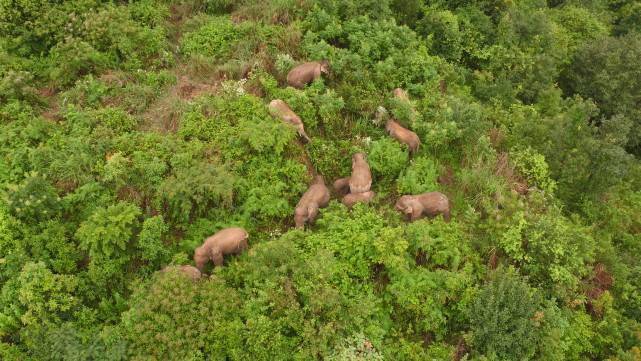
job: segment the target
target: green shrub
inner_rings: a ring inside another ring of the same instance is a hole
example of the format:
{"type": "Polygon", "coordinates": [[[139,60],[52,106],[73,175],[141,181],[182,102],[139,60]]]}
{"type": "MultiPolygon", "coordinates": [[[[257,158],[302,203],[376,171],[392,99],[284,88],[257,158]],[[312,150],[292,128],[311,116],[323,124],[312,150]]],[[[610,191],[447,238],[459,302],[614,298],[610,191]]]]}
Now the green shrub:
{"type": "Polygon", "coordinates": [[[387,101],[386,108],[391,116],[391,118],[398,122],[405,127],[409,127],[413,124],[416,119],[416,114],[412,103],[404,101],[399,99],[392,98],[387,101]]]}
{"type": "Polygon", "coordinates": [[[462,42],[463,35],[460,30],[457,15],[448,10],[426,9],[423,18],[417,22],[417,32],[430,40],[432,53],[439,55],[451,61],[457,61],[461,58],[463,49],[462,42]]]}
{"type": "Polygon", "coordinates": [[[234,178],[225,168],[219,165],[201,161],[193,164],[173,164],[174,170],[170,176],[166,177],[158,187],[155,197],[156,207],[168,209],[166,213],[168,220],[176,225],[186,225],[195,216],[204,214],[208,209],[214,206],[231,206],[233,192],[234,178]]]}
{"type": "Polygon", "coordinates": [[[439,172],[437,165],[431,158],[423,157],[418,157],[413,159],[409,167],[404,170],[398,178],[397,187],[399,194],[416,194],[438,190],[437,179],[439,172]]]}
{"type": "Polygon", "coordinates": [[[514,149],[510,152],[512,162],[514,163],[516,169],[525,176],[528,182],[537,186],[541,189],[551,194],[553,193],[556,186],[554,180],[550,179],[549,169],[544,156],[529,148],[527,148],[522,150],[514,149]]]}
{"type": "Polygon", "coordinates": [[[307,147],[308,154],[311,162],[318,173],[323,175],[328,183],[338,178],[348,176],[351,172],[351,166],[352,146],[350,141],[344,140],[337,140],[335,141],[319,138],[313,140],[307,147]]]}
{"type": "Polygon", "coordinates": [[[392,138],[383,138],[372,142],[370,149],[367,156],[367,160],[375,176],[391,181],[395,180],[406,165],[409,159],[409,155],[407,150],[402,148],[405,147],[392,138]]]}
{"type": "Polygon", "coordinates": [[[461,321],[460,311],[464,306],[466,289],[475,281],[473,271],[478,261],[459,225],[454,222],[448,223],[438,219],[433,221],[423,220],[411,223],[405,228],[404,237],[407,241],[406,268],[389,268],[390,282],[387,290],[393,298],[394,317],[406,324],[402,329],[408,336],[430,334],[440,341],[448,332],[448,327],[461,321]]]}
{"type": "Polygon", "coordinates": [[[69,317],[78,306],[78,299],[74,296],[78,283],[78,279],[70,275],[61,275],[55,274],[48,269],[43,262],[27,262],[17,277],[4,285],[0,294],[0,333],[7,334],[15,330],[14,327],[21,327],[36,328],[45,323],[51,322],[55,323],[69,317]]]}
{"type": "MultiPolygon", "coordinates": [[[[63,222],[51,220],[41,224],[42,231],[27,234],[19,242],[29,256],[33,259],[37,259],[43,262],[53,271],[60,274],[71,274],[76,272],[78,268],[78,263],[84,255],[76,243],[72,241],[72,236],[63,222]]],[[[15,247],[19,247],[17,243],[15,247]]]]}
{"type": "MultiPolygon", "coordinates": [[[[471,340],[476,353],[500,359],[515,360],[530,359],[534,357],[541,338],[540,328],[536,325],[535,314],[540,311],[543,302],[542,297],[512,270],[501,271],[495,273],[491,281],[481,289],[470,306],[468,312],[472,334],[471,340]]],[[[544,314],[537,317],[545,317],[544,314]]]]}
{"type": "Polygon", "coordinates": [[[562,83],[563,87],[568,91],[594,100],[605,117],[611,117],[620,114],[632,120],[635,124],[628,136],[627,146],[639,153],[638,146],[641,142],[640,124],[641,114],[635,104],[639,103],[641,84],[636,76],[639,72],[637,59],[641,53],[641,36],[637,33],[631,33],[620,38],[606,37],[586,43],[577,53],[573,59],[573,63],[568,67],[562,83]]]}
{"type": "Polygon", "coordinates": [[[204,0],[203,3],[206,12],[210,14],[219,14],[226,13],[230,11],[234,8],[235,2],[232,0],[204,0]]]}
{"type": "Polygon", "coordinates": [[[80,242],[81,248],[88,251],[90,256],[94,258],[110,257],[126,253],[127,247],[138,224],[138,218],[140,215],[140,211],[136,206],[122,202],[111,206],[106,209],[99,209],[95,211],[89,219],[82,223],[76,232],[76,237],[80,242]]]}
{"type": "Polygon", "coordinates": [[[296,135],[296,131],[270,115],[265,104],[260,101],[257,97],[248,95],[207,98],[196,104],[185,114],[178,133],[188,139],[193,138],[215,142],[220,149],[224,150],[223,155],[226,160],[235,160],[247,158],[255,153],[272,153],[281,154],[296,135]]]}
{"type": "Polygon", "coordinates": [[[12,214],[19,219],[28,222],[36,222],[45,220],[55,218],[60,210],[60,199],[56,191],[48,181],[40,175],[34,172],[28,175],[22,183],[18,185],[11,185],[6,196],[7,203],[12,214]]]}
{"type": "Polygon", "coordinates": [[[377,351],[369,340],[364,335],[360,334],[344,340],[342,345],[332,355],[327,358],[327,360],[356,361],[361,361],[359,360],[367,361],[384,360],[383,356],[377,351]]]}
{"type": "Polygon", "coordinates": [[[531,226],[524,230],[523,239],[527,239],[527,262],[522,269],[531,276],[533,280],[545,287],[553,290],[556,295],[561,296],[571,295],[578,283],[580,278],[588,272],[588,264],[593,260],[595,249],[595,243],[589,231],[580,224],[565,218],[555,212],[549,212],[548,214],[532,222],[531,226]]]}
{"type": "Polygon", "coordinates": [[[129,356],[134,358],[149,357],[180,359],[213,356],[217,358],[231,357],[237,359],[243,354],[243,323],[240,318],[241,298],[236,290],[225,285],[225,283],[215,276],[201,282],[192,282],[177,271],[156,275],[149,283],[136,287],[130,302],[131,308],[123,315],[122,332],[124,339],[128,341],[129,356]]]}
{"type": "Polygon", "coordinates": [[[456,307],[467,287],[471,285],[473,280],[467,272],[454,272],[443,270],[427,271],[416,267],[404,273],[396,274],[392,277],[388,290],[394,304],[394,317],[405,325],[404,330],[410,335],[416,337],[421,335],[430,334],[442,341],[448,332],[448,327],[453,320],[460,311],[456,307]]]}
{"type": "Polygon", "coordinates": [[[430,221],[422,220],[409,224],[404,231],[409,243],[408,249],[415,258],[425,254],[426,259],[421,261],[424,267],[435,269],[438,268],[444,268],[453,271],[458,271],[463,268],[466,263],[476,261],[470,246],[469,241],[464,234],[460,225],[455,222],[446,222],[441,219],[435,219],[430,221]]]}
{"type": "Polygon", "coordinates": [[[22,100],[37,104],[41,101],[36,92],[36,90],[32,85],[34,76],[29,72],[8,70],[5,72],[0,72],[0,100],[7,102],[11,100],[22,100]]]}
{"type": "Polygon", "coordinates": [[[149,0],[141,0],[132,3],[127,7],[133,20],[142,25],[152,28],[160,26],[169,18],[170,14],[169,8],[165,3],[149,0]]]}
{"type": "Polygon", "coordinates": [[[169,226],[164,221],[163,216],[155,216],[150,218],[145,219],[138,235],[137,247],[142,251],[141,258],[153,264],[160,264],[168,255],[168,251],[163,241],[169,230],[169,226]]]}
{"type": "Polygon", "coordinates": [[[70,29],[61,26],[59,40],[51,46],[50,57],[49,76],[58,85],[67,86],[83,75],[99,73],[108,68],[123,68],[132,70],[144,67],[156,68],[166,65],[172,61],[171,55],[167,50],[167,42],[162,28],[151,28],[140,24],[133,20],[124,7],[108,5],[103,7],[97,6],[98,10],[90,8],[79,16],[70,16],[73,20],[70,29]]]}
{"type": "Polygon", "coordinates": [[[120,109],[114,108],[104,108],[93,113],[96,118],[98,125],[108,128],[116,134],[120,134],[128,132],[134,129],[137,124],[137,120],[120,109]]]}
{"type": "Polygon", "coordinates": [[[224,59],[230,55],[236,43],[242,35],[240,31],[228,17],[213,17],[195,31],[185,34],[181,42],[181,51],[187,55],[201,55],[224,59]]]}
{"type": "Polygon", "coordinates": [[[107,55],[98,51],[89,43],[80,39],[70,37],[64,42],[58,43],[51,51],[51,63],[50,78],[56,83],[64,86],[72,84],[78,78],[86,74],[99,73],[109,66],[109,60],[107,55]]]}

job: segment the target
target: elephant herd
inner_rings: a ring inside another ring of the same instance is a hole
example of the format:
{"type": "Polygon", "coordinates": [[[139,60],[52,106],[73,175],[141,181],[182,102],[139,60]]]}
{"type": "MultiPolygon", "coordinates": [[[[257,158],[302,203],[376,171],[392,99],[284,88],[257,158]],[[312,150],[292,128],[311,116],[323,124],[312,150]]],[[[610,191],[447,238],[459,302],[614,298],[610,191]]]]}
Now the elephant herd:
{"type": "MultiPolygon", "coordinates": [[[[196,266],[170,266],[166,269],[174,268],[195,280],[200,278],[207,263],[211,261],[217,266],[222,266],[225,255],[241,253],[248,248],[248,232],[241,228],[226,228],[207,238],[194,252],[193,259],[196,266]]],[[[358,202],[368,203],[376,194],[371,190],[372,182],[372,175],[364,153],[355,153],[352,158],[352,170],[350,176],[338,179],[333,184],[334,192],[342,197],[342,203],[350,209],[358,202]]],[[[407,220],[414,221],[423,217],[434,217],[441,214],[446,222],[450,220],[450,203],[447,197],[438,191],[414,195],[403,195],[396,202],[395,209],[404,214],[407,220]]],[[[297,228],[304,228],[306,224],[312,224],[319,214],[319,209],[328,206],[331,194],[322,175],[316,175],[313,181],[296,206],[293,219],[297,228]]],[[[303,88],[329,71],[329,63],[325,61],[313,61],[296,66],[287,75],[287,84],[298,89],[303,88]]],[[[303,121],[283,100],[275,99],[268,104],[269,113],[295,128],[302,139],[307,143],[311,141],[304,129],[303,121]]],[[[421,141],[415,132],[405,128],[393,119],[388,119],[385,125],[386,130],[394,139],[408,146],[409,151],[413,154],[417,152],[421,141]]],[[[402,89],[398,88],[393,91],[394,97],[400,101],[409,102],[408,94],[402,89]]]]}

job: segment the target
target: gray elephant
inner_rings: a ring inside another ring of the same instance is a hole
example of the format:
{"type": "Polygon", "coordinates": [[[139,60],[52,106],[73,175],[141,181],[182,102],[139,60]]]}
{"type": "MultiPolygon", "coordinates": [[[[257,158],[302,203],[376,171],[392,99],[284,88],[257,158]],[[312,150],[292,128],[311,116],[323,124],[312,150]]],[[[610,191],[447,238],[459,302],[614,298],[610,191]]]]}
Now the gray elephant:
{"type": "Polygon", "coordinates": [[[393,119],[389,119],[386,123],[386,129],[389,134],[398,141],[402,143],[407,145],[411,153],[413,154],[417,152],[421,143],[420,144],[420,139],[417,134],[410,130],[405,128],[393,119]]]}
{"type": "Polygon", "coordinates": [[[207,262],[211,259],[215,266],[223,266],[224,255],[233,254],[239,254],[248,248],[248,244],[247,240],[249,235],[243,228],[234,227],[223,229],[207,238],[201,246],[195,249],[193,259],[199,271],[203,271],[207,262]]]}
{"type": "Polygon", "coordinates": [[[355,153],[352,158],[352,172],[351,176],[349,180],[349,187],[350,193],[362,193],[367,192],[370,190],[372,182],[372,177],[370,169],[368,164],[366,160],[365,154],[361,153],[355,153]]]}
{"type": "Polygon", "coordinates": [[[323,177],[317,174],[314,181],[307,191],[302,196],[296,207],[294,217],[295,223],[297,228],[303,228],[306,223],[311,223],[314,221],[318,214],[319,209],[327,206],[329,202],[330,196],[329,190],[325,184],[323,177]]]}
{"type": "Polygon", "coordinates": [[[405,195],[399,198],[395,205],[395,209],[404,213],[409,221],[414,221],[423,217],[423,216],[434,217],[440,214],[443,216],[444,220],[449,222],[450,218],[450,203],[448,197],[439,192],[429,192],[417,195],[405,195]]]}
{"type": "Polygon", "coordinates": [[[291,109],[286,102],[280,99],[275,99],[270,102],[268,106],[269,111],[273,116],[278,118],[282,120],[282,121],[295,127],[299,135],[307,142],[311,141],[304,129],[304,125],[300,117],[295,113],[291,109]]]}
{"type": "Polygon", "coordinates": [[[326,59],[321,61],[314,61],[301,64],[293,68],[287,75],[287,82],[290,86],[301,89],[313,81],[321,77],[322,74],[329,74],[329,63],[326,59]]]}
{"type": "Polygon", "coordinates": [[[375,197],[375,192],[371,191],[369,191],[362,193],[352,193],[345,195],[342,199],[342,203],[347,207],[351,209],[355,204],[360,202],[363,203],[368,203],[375,197]]]}

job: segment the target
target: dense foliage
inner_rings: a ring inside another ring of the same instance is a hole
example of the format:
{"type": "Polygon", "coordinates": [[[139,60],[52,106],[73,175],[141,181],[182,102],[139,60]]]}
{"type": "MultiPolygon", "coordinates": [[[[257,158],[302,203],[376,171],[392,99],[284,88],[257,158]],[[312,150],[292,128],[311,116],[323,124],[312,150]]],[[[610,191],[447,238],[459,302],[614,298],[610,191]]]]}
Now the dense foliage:
{"type": "Polygon", "coordinates": [[[521,1],[365,0],[156,0],[104,1],[0,0],[0,360],[641,360],[641,155],[641,2],[634,0],[525,0],[521,1]],[[348,209],[334,199],[311,228],[293,229],[293,209],[316,171],[329,182],[349,174],[353,152],[366,152],[373,175],[374,202],[348,209]],[[166,266],[191,264],[193,251],[205,237],[232,225],[249,230],[249,252],[225,259],[225,266],[208,270],[209,276],[195,282],[176,271],[158,272],[166,266]],[[439,217],[408,223],[392,208],[398,196],[430,191],[446,193],[453,206],[451,223],[439,217]],[[300,90],[285,86],[286,73],[298,62],[328,59],[331,73],[300,90]],[[302,145],[295,131],[270,115],[265,104],[276,97],[285,100],[302,119],[312,142],[302,145]],[[393,117],[420,136],[421,146],[415,155],[385,133],[382,118],[393,117]],[[392,98],[393,88],[407,89],[410,103],[392,98]]]}

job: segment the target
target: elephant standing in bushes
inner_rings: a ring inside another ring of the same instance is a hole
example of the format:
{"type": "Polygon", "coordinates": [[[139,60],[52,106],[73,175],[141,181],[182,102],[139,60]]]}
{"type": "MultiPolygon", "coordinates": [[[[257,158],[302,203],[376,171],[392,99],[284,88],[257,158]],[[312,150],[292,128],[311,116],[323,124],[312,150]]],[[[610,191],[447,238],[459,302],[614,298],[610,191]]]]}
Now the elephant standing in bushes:
{"type": "Polygon", "coordinates": [[[355,153],[352,158],[352,173],[350,177],[341,178],[336,180],[333,185],[335,190],[338,195],[343,196],[342,203],[349,208],[352,208],[354,204],[361,202],[368,203],[374,198],[375,193],[370,190],[372,182],[371,172],[364,153],[355,153]]]}
{"type": "Polygon", "coordinates": [[[395,209],[404,213],[409,221],[414,221],[423,217],[423,216],[434,217],[441,214],[446,222],[449,222],[450,218],[450,203],[448,197],[439,192],[428,192],[417,195],[405,195],[399,198],[395,205],[395,209]]]}
{"type": "Polygon", "coordinates": [[[355,153],[352,158],[352,172],[351,176],[349,180],[349,187],[350,193],[362,193],[367,192],[370,190],[372,182],[372,177],[371,172],[364,153],[355,153]]]}
{"type": "Polygon", "coordinates": [[[416,133],[410,130],[405,128],[393,119],[389,119],[386,123],[386,129],[389,134],[398,141],[408,146],[410,153],[415,154],[418,150],[421,143],[419,138],[416,133]]]}
{"type": "Polygon", "coordinates": [[[303,195],[297,205],[295,211],[294,219],[297,228],[303,228],[306,223],[312,223],[315,219],[317,217],[319,208],[322,208],[327,206],[329,202],[330,196],[329,190],[325,184],[323,177],[317,174],[314,181],[307,191],[303,195]]]}
{"type": "Polygon", "coordinates": [[[329,63],[326,59],[321,61],[314,61],[301,64],[293,68],[287,75],[287,84],[295,88],[302,89],[308,84],[321,77],[322,74],[329,74],[329,63]]]}
{"type": "Polygon", "coordinates": [[[307,142],[311,141],[304,129],[304,125],[300,117],[295,113],[291,109],[285,101],[279,99],[275,99],[270,102],[268,106],[269,111],[273,116],[277,117],[286,123],[293,125],[297,130],[299,135],[307,142]]]}
{"type": "Polygon", "coordinates": [[[375,194],[370,189],[372,186],[372,174],[365,158],[365,154],[361,153],[357,153],[352,156],[352,175],[348,177],[338,179],[334,181],[334,189],[338,195],[343,196],[343,204],[348,208],[352,208],[356,203],[361,202],[368,203],[373,199],[375,194]]]}
{"type": "Polygon", "coordinates": [[[212,236],[208,237],[201,246],[195,249],[193,259],[199,271],[203,271],[207,262],[211,259],[215,266],[223,266],[224,255],[240,253],[248,248],[248,232],[242,228],[235,227],[221,230],[212,236]]]}

